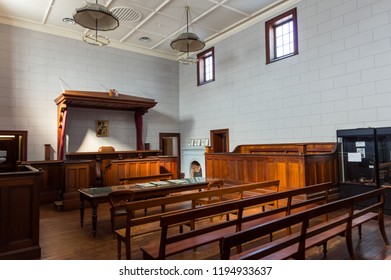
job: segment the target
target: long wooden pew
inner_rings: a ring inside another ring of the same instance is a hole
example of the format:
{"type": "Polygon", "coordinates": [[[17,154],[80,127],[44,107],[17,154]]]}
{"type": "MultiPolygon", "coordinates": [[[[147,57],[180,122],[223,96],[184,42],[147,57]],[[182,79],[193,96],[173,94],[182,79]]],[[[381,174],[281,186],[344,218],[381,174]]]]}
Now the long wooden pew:
{"type": "Polygon", "coordinates": [[[359,234],[361,239],[361,225],[372,220],[377,220],[380,232],[386,245],[389,245],[384,225],[384,189],[379,189],[352,197],[328,203],[324,205],[285,217],[239,232],[225,236],[220,241],[221,259],[287,259],[292,258],[301,259],[305,259],[305,251],[312,247],[322,245],[326,246],[328,240],[339,235],[345,236],[347,248],[351,259],[355,259],[352,240],[352,229],[359,226],[359,234]],[[293,233],[267,243],[261,245],[253,246],[248,242],[253,242],[266,235],[283,230],[286,226],[297,227],[297,231],[293,233]],[[334,216],[327,221],[311,225],[310,221],[326,214],[334,216]],[[245,242],[247,247],[252,247],[248,251],[232,253],[236,248],[241,248],[245,242]],[[357,205],[365,201],[369,205],[363,208],[357,209],[357,205]]]}
{"type": "Polygon", "coordinates": [[[323,204],[328,202],[329,198],[329,191],[335,186],[329,182],[308,187],[281,192],[256,196],[239,200],[217,203],[212,205],[161,216],[160,221],[161,231],[160,242],[152,242],[145,246],[141,247],[144,259],[163,259],[181,252],[199,247],[210,243],[217,242],[225,236],[284,216],[323,204]],[[185,233],[179,233],[173,232],[172,227],[179,224],[189,223],[190,222],[196,223],[196,229],[185,233]],[[210,217],[222,215],[226,213],[236,213],[236,215],[231,215],[231,219],[217,223],[208,223],[210,217]],[[257,206],[268,204],[273,201],[278,201],[278,206],[262,211],[262,207],[253,208],[257,206]],[[306,196],[311,198],[299,201],[298,197],[306,196]],[[247,210],[251,208],[251,212],[247,210]]]}
{"type": "MultiPolygon", "coordinates": [[[[129,202],[126,206],[127,214],[126,227],[115,231],[115,235],[117,240],[117,255],[118,259],[121,259],[121,247],[123,242],[125,244],[126,254],[126,259],[131,259],[131,238],[135,235],[131,232],[134,227],[149,223],[158,222],[163,215],[188,210],[195,207],[194,201],[204,198],[220,196],[224,199],[234,200],[241,199],[243,193],[249,191],[257,191],[265,193],[277,193],[279,189],[279,180],[273,180],[264,182],[247,184],[236,186],[224,187],[220,189],[204,191],[198,191],[190,193],[171,195],[169,196],[129,202]],[[161,211],[148,211],[146,215],[140,215],[140,211],[141,209],[143,214],[145,209],[157,209],[161,211]]],[[[181,224],[191,225],[194,223],[190,222],[181,224]]],[[[269,200],[268,204],[275,202],[271,200],[269,200]]],[[[160,230],[160,226],[157,226],[156,230],[160,230]]]]}

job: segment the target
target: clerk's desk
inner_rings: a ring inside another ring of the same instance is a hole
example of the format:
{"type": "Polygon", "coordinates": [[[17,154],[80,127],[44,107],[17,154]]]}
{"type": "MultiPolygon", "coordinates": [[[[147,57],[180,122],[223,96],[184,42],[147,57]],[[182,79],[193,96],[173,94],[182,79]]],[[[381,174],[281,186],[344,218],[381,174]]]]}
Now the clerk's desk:
{"type": "Polygon", "coordinates": [[[170,180],[158,182],[145,183],[126,185],[119,185],[103,187],[79,189],[80,197],[80,219],[81,227],[83,227],[84,221],[84,201],[90,202],[92,209],[92,233],[94,237],[96,236],[97,226],[97,208],[100,203],[104,203],[109,201],[109,194],[114,191],[121,190],[131,190],[135,192],[135,200],[147,199],[152,197],[165,196],[170,194],[184,191],[201,189],[206,187],[210,181],[206,178],[198,177],[190,178],[170,180]]]}

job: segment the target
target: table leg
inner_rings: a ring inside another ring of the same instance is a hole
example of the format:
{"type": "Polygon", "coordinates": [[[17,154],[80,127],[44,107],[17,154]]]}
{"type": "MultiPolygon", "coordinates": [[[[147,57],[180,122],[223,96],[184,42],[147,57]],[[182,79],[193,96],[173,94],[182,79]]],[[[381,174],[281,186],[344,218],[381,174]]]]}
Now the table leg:
{"type": "Polygon", "coordinates": [[[94,239],[96,237],[97,223],[97,209],[98,205],[92,205],[92,231],[94,239]]]}
{"type": "Polygon", "coordinates": [[[80,201],[80,221],[81,227],[83,227],[84,221],[84,199],[81,198],[80,201]]]}

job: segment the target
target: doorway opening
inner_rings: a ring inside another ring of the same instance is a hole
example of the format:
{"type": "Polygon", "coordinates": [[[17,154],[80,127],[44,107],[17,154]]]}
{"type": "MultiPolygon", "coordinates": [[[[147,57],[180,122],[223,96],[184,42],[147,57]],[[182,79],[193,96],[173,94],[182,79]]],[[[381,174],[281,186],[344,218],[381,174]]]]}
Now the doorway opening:
{"type": "Polygon", "coordinates": [[[211,149],[212,153],[225,153],[229,152],[229,129],[219,129],[217,130],[211,130],[210,133],[211,145],[211,149]]]}
{"type": "Polygon", "coordinates": [[[178,133],[159,133],[159,148],[162,152],[163,157],[164,156],[168,156],[177,157],[178,161],[177,168],[177,174],[180,174],[180,162],[181,164],[180,153],[181,149],[180,144],[180,134],[178,133]]]}

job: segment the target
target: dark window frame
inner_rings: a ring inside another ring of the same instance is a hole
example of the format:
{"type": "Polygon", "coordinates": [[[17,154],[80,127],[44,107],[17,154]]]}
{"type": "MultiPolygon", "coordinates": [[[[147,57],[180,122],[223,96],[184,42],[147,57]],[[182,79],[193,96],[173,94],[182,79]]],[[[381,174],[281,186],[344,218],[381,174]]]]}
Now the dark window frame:
{"type": "Polygon", "coordinates": [[[297,9],[295,8],[265,22],[265,26],[266,48],[266,64],[270,64],[270,63],[284,59],[298,54],[298,39],[297,16],[297,9]],[[293,26],[293,48],[294,48],[293,52],[276,58],[276,39],[275,32],[275,28],[282,25],[292,20],[293,26]]]}
{"type": "Polygon", "coordinates": [[[197,86],[203,85],[211,82],[215,81],[215,56],[214,47],[212,47],[198,54],[197,55],[198,62],[197,63],[197,86]],[[212,57],[212,68],[213,66],[212,73],[212,79],[206,80],[206,69],[205,60],[210,57],[212,57]]]}

